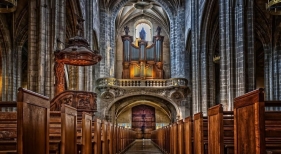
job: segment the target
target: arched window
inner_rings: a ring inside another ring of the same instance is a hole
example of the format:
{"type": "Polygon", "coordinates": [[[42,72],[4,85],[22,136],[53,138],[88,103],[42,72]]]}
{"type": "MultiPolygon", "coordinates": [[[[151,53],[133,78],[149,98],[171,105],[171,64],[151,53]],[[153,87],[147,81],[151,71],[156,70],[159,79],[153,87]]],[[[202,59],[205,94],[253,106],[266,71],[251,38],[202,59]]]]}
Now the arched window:
{"type": "Polygon", "coordinates": [[[136,39],[140,39],[140,32],[142,29],[143,28],[145,30],[146,34],[145,40],[148,41],[152,41],[152,39],[151,26],[146,23],[141,23],[137,24],[135,33],[136,39]]]}

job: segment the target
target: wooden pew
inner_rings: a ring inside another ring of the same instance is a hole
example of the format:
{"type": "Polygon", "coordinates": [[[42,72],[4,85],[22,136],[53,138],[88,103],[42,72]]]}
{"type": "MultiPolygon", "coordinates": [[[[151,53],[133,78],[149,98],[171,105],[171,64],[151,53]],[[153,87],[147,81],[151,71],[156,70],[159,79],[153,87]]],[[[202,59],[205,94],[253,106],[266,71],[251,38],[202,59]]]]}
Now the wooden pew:
{"type": "Polygon", "coordinates": [[[185,150],[185,154],[192,154],[193,150],[192,149],[194,148],[192,148],[193,128],[193,124],[192,117],[186,117],[184,121],[184,142],[185,150]]]}
{"type": "Polygon", "coordinates": [[[238,97],[234,99],[234,136],[235,154],[253,153],[258,154],[265,154],[267,151],[272,153],[272,154],[281,152],[281,111],[270,111],[266,112],[265,107],[273,106],[277,107],[281,107],[281,101],[272,102],[268,102],[264,101],[264,93],[263,89],[259,89],[254,91],[247,93],[245,95],[238,97]]]}
{"type": "MultiPolygon", "coordinates": [[[[16,143],[17,137],[17,112],[13,112],[9,111],[3,109],[2,112],[0,109],[0,153],[17,153],[17,141],[16,143]]],[[[0,108],[6,108],[4,109],[11,108],[16,108],[17,106],[17,102],[0,102],[0,108]]]]}
{"type": "Polygon", "coordinates": [[[16,109],[17,106],[17,102],[15,101],[4,101],[0,102],[0,112],[8,112],[17,111],[12,109],[16,109]]]}
{"type": "Polygon", "coordinates": [[[108,123],[107,132],[108,130],[107,137],[108,145],[109,149],[108,152],[109,154],[113,154],[113,139],[114,135],[112,134],[114,134],[113,125],[110,123],[108,123]]]}
{"type": "Polygon", "coordinates": [[[82,149],[81,154],[91,154],[93,152],[92,147],[92,115],[88,113],[84,112],[82,114],[82,149]]]}
{"type": "Polygon", "coordinates": [[[99,119],[95,119],[94,122],[94,146],[93,144],[94,152],[96,154],[101,154],[101,149],[102,151],[101,146],[101,120],[99,119]]]}
{"type": "Polygon", "coordinates": [[[49,130],[49,153],[52,154],[58,154],[60,153],[61,141],[61,124],[62,126],[61,119],[61,111],[50,111],[50,115],[49,130]]]}
{"type": "Polygon", "coordinates": [[[109,150],[108,152],[109,148],[108,150],[109,147],[108,142],[108,138],[107,140],[108,134],[107,135],[108,131],[108,127],[107,129],[108,125],[108,122],[104,120],[102,120],[102,122],[101,127],[102,125],[101,132],[101,142],[102,150],[102,154],[108,154],[109,150]]]}
{"type": "Polygon", "coordinates": [[[61,130],[61,144],[60,153],[63,154],[76,154],[77,148],[77,125],[77,113],[76,108],[63,104],[62,103],[61,114],[62,121],[61,130]]]}
{"type": "Polygon", "coordinates": [[[195,113],[193,118],[194,118],[193,122],[194,128],[193,134],[194,138],[194,143],[193,147],[194,153],[199,154],[207,154],[208,152],[207,148],[208,138],[208,131],[207,133],[208,128],[207,117],[203,117],[203,113],[201,112],[200,112],[196,114],[195,113]]]}
{"type": "Polygon", "coordinates": [[[49,154],[49,123],[50,109],[49,98],[44,96],[22,88],[19,88],[18,92],[17,103],[17,150],[18,154],[40,153],[44,153],[49,154]]]}
{"type": "Polygon", "coordinates": [[[177,150],[178,154],[184,154],[184,147],[185,149],[184,144],[184,134],[183,136],[184,132],[184,125],[183,120],[179,120],[177,123],[177,150]]]}
{"type": "Polygon", "coordinates": [[[50,143],[49,141],[50,147],[50,153],[71,154],[76,154],[77,152],[77,113],[76,109],[68,105],[62,104],[61,111],[51,111],[50,124],[50,143]]]}
{"type": "Polygon", "coordinates": [[[112,153],[115,154],[116,154],[117,150],[117,125],[113,125],[113,141],[112,145],[113,143],[112,148],[113,146],[112,153]]]}
{"type": "Polygon", "coordinates": [[[234,153],[234,147],[233,149],[234,139],[234,126],[233,111],[223,111],[222,104],[220,104],[213,107],[209,108],[208,113],[208,150],[209,154],[230,154],[234,153]]]}

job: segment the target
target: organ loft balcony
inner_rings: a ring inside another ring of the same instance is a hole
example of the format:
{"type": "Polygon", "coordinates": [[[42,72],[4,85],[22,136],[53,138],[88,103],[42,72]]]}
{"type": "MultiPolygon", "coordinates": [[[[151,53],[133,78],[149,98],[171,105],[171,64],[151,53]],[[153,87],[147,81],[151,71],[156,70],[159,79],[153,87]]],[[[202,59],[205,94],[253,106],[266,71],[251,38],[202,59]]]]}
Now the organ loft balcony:
{"type": "Polygon", "coordinates": [[[121,67],[120,71],[122,70],[122,78],[101,78],[96,80],[96,91],[99,96],[100,108],[106,110],[106,112],[112,110],[114,113],[108,116],[114,116],[118,115],[119,111],[128,102],[132,102],[128,104],[133,104],[133,102],[142,101],[147,101],[152,102],[164,108],[171,109],[167,112],[171,117],[172,109],[176,114],[174,116],[180,117],[181,113],[183,113],[187,105],[187,97],[189,93],[187,78],[169,78],[171,79],[164,78],[165,70],[163,67],[164,62],[163,57],[163,44],[164,36],[160,35],[161,29],[158,25],[156,35],[152,37],[153,41],[149,43],[146,39],[146,33],[143,27],[139,33],[140,38],[136,39],[136,43],[133,43],[133,36],[129,35],[129,27],[124,27],[125,35],[121,36],[123,43],[123,59],[122,64],[123,68],[121,67]]]}

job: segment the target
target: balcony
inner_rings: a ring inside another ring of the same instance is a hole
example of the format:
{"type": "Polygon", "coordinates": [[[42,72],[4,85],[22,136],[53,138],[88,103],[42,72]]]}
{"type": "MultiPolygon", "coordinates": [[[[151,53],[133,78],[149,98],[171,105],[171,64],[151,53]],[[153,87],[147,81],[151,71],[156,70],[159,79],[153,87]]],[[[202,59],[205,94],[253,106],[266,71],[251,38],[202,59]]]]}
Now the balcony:
{"type": "Polygon", "coordinates": [[[126,88],[126,87],[130,88],[134,87],[145,88],[145,87],[150,88],[156,88],[175,87],[180,87],[184,88],[188,86],[188,82],[187,79],[181,78],[162,79],[155,79],[143,80],[129,79],[125,79],[107,78],[101,78],[96,81],[97,88],[106,87],[119,87],[126,88]]]}

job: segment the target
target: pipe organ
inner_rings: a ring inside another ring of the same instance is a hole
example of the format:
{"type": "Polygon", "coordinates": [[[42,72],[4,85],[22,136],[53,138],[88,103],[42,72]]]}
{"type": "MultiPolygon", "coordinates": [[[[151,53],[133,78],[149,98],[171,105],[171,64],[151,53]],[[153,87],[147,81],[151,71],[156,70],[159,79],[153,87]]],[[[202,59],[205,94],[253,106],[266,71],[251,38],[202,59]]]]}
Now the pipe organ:
{"type": "Polygon", "coordinates": [[[134,38],[126,33],[127,34],[120,37],[122,37],[123,45],[123,65],[122,78],[125,79],[163,79],[163,72],[164,74],[163,67],[163,44],[164,36],[161,36],[159,31],[156,36],[153,37],[153,44],[149,46],[148,47],[148,42],[143,39],[142,39],[138,41],[138,46],[137,46],[132,43],[134,38]]]}

